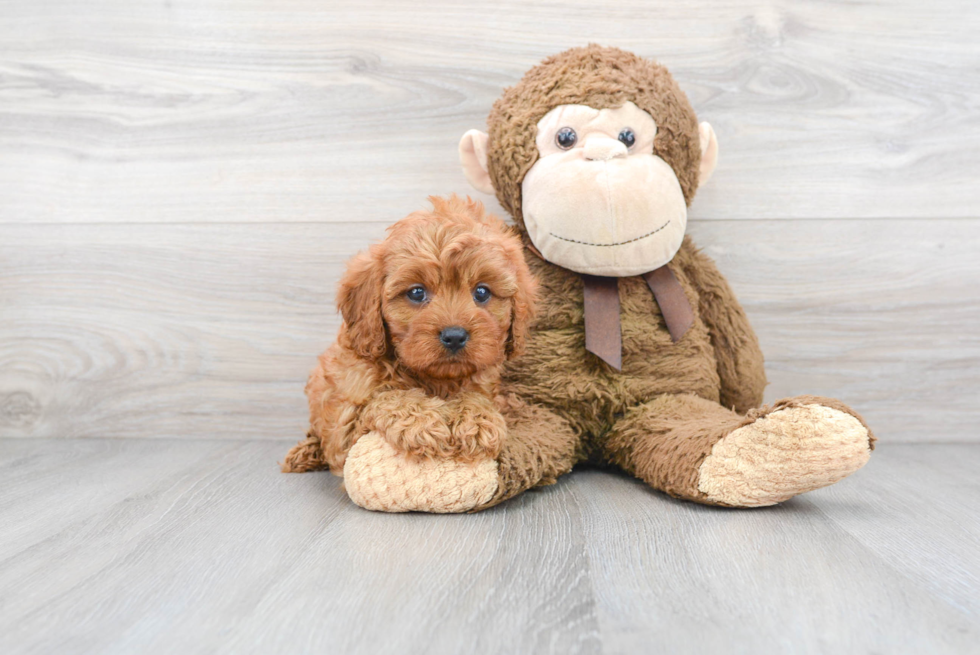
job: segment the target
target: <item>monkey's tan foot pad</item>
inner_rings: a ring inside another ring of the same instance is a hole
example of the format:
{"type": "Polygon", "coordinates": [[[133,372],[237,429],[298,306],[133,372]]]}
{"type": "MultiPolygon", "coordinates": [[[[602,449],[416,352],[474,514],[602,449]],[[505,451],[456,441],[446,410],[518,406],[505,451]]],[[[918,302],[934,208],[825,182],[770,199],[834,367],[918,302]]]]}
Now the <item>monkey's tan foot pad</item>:
{"type": "Polygon", "coordinates": [[[737,429],[716,443],[700,467],[698,488],[711,502],[732,506],[750,507],[772,505],[786,500],[798,494],[833,484],[864,466],[870,457],[869,433],[859,420],[849,414],[817,404],[810,404],[778,410],[737,429]]]}
{"type": "Polygon", "coordinates": [[[351,501],[366,509],[387,512],[403,512],[414,511],[438,513],[463,513],[490,501],[498,487],[497,462],[489,459],[473,463],[462,463],[451,460],[411,460],[399,453],[377,433],[370,433],[360,438],[348,454],[344,468],[344,484],[351,501]]]}

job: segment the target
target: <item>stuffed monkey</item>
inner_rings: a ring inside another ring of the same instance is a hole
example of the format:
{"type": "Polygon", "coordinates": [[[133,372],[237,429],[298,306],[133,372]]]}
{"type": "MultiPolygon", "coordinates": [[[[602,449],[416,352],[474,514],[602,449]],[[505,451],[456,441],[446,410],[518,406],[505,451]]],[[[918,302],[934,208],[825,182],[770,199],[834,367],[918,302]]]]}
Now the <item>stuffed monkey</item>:
{"type": "MultiPolygon", "coordinates": [[[[523,356],[507,364],[500,401],[510,432],[495,465],[498,482],[490,500],[454,510],[487,508],[534,486],[549,484],[583,460],[613,465],[672,496],[705,504],[738,507],[767,506],[840,480],[866,464],[876,441],[859,414],[837,400],[810,396],[791,397],[760,408],[766,382],[761,351],[748,319],[716,265],[685,236],[687,209],[700,185],[709,179],[719,156],[713,128],[698,121],[688,100],[665,67],[618,49],[589,45],[548,58],[496,100],[488,119],[488,133],[467,131],[458,147],[464,171],[474,188],[495,195],[510,214],[525,243],[527,263],[540,284],[539,312],[523,356]]],[[[437,475],[420,485],[442,485],[437,475]]],[[[446,511],[420,505],[419,510],[446,511]]]]}

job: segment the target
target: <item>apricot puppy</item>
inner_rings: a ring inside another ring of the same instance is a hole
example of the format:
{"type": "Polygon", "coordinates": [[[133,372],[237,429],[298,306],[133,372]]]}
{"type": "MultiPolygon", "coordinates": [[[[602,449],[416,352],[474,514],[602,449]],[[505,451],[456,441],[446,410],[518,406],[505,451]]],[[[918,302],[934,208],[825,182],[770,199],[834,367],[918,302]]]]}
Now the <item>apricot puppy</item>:
{"type": "Polygon", "coordinates": [[[492,461],[499,455],[507,428],[493,401],[504,361],[523,351],[534,302],[535,283],[524,261],[522,244],[513,231],[495,217],[485,214],[481,203],[453,196],[447,198],[429,197],[433,210],[413,213],[389,228],[387,238],[352,259],[338,289],[338,306],[344,318],[336,343],[320,356],[306,386],[312,423],[307,438],[291,449],[282,467],[285,473],[327,468],[342,476],[348,453],[365,434],[386,442],[385,453],[404,458],[408,464],[431,458],[459,463],[492,461]]]}

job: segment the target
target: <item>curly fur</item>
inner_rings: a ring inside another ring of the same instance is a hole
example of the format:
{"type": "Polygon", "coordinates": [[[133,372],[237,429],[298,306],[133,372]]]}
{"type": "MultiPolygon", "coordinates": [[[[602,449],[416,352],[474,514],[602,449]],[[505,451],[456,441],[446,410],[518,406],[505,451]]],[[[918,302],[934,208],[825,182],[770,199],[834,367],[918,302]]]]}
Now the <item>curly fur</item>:
{"type": "Polygon", "coordinates": [[[336,343],[320,356],[306,386],[310,410],[309,436],[290,451],[282,467],[284,473],[329,468],[340,475],[348,452],[361,436],[376,431],[398,451],[412,457],[453,458],[462,462],[499,456],[506,434],[505,422],[493,402],[504,361],[523,352],[534,307],[536,284],[526,265],[520,240],[502,221],[485,213],[480,203],[451,196],[447,198],[430,197],[434,210],[413,213],[389,228],[386,239],[352,259],[338,289],[337,304],[344,318],[336,343]],[[441,330],[458,325],[469,331],[469,342],[457,353],[451,353],[438,341],[441,330]],[[489,287],[493,297],[483,306],[473,301],[472,290],[481,282],[489,287]],[[430,298],[425,303],[413,303],[405,294],[414,285],[424,285],[430,298]]]}

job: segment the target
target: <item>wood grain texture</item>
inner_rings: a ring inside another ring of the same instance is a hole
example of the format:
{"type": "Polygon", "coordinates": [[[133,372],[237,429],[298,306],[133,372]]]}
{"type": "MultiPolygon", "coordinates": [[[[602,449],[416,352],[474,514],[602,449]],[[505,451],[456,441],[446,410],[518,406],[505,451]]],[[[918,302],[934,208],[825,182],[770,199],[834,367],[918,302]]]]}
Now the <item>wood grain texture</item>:
{"type": "Polygon", "coordinates": [[[759,218],[980,217],[980,65],[975,46],[980,17],[975,0],[898,0],[886,3],[700,0],[696,3],[571,0],[525,3],[283,0],[272,5],[262,0],[141,3],[6,0],[0,23],[0,222],[388,221],[423,194],[468,190],[456,160],[456,143],[466,129],[482,126],[494,98],[544,56],[591,41],[620,46],[663,61],[673,70],[702,118],[713,123],[721,141],[722,165],[693,208],[698,218],[759,218]]]}
{"type": "MultiPolygon", "coordinates": [[[[301,224],[0,226],[0,436],[55,437],[249,437],[295,439],[305,431],[307,415],[302,387],[318,353],[332,341],[340,320],[333,303],[334,287],[349,256],[383,234],[384,224],[335,225],[301,224]]],[[[881,438],[894,441],[965,441],[977,439],[980,344],[972,327],[980,323],[980,222],[957,220],[894,220],[834,222],[832,230],[822,221],[709,221],[691,225],[695,239],[719,264],[741,298],[761,338],[771,382],[767,400],[808,392],[840,397],[862,412],[881,438]]]]}
{"type": "Polygon", "coordinates": [[[576,471],[554,486],[530,493],[481,514],[456,516],[372,514],[353,506],[330,474],[282,475],[275,465],[284,445],[275,441],[0,440],[0,650],[11,655],[36,652],[163,653],[596,653],[661,652],[680,653],[973,652],[980,635],[976,598],[980,597],[980,490],[972,482],[980,460],[980,445],[883,445],[867,468],[841,484],[765,510],[724,510],[673,501],[624,476],[593,470],[576,471]]]}
{"type": "Polygon", "coordinates": [[[762,510],[725,510],[665,499],[637,481],[595,472],[570,478],[583,505],[585,535],[605,652],[640,652],[655,638],[657,643],[674,645],[662,652],[764,652],[822,653],[927,652],[971,653],[976,647],[979,621],[974,600],[980,590],[979,516],[975,508],[958,504],[955,522],[933,520],[935,509],[948,501],[947,490],[955,487],[968,504],[979,490],[954,458],[976,467],[977,446],[885,446],[876,452],[867,468],[835,486],[762,510]],[[932,486],[933,476],[919,477],[928,466],[919,459],[921,452],[943,469],[948,485],[932,486]],[[959,549],[948,546],[966,532],[968,540],[959,549]]]}
{"type": "Polygon", "coordinates": [[[599,653],[598,638],[588,587],[587,565],[575,505],[560,488],[548,496],[531,496],[500,512],[446,517],[371,514],[351,504],[332,475],[284,475],[274,463],[284,454],[284,443],[274,442],[95,440],[41,442],[0,440],[0,521],[14,529],[0,545],[0,650],[6,653],[47,652],[407,653],[505,652],[512,653],[599,653]]]}
{"type": "Polygon", "coordinates": [[[886,447],[885,469],[863,481],[859,478],[853,480],[861,485],[860,500],[849,494],[848,486],[827,488],[804,497],[818,507],[830,502],[840,510],[824,514],[865,547],[879,554],[889,562],[889,566],[953,606],[973,617],[980,617],[980,562],[975,561],[974,554],[980,551],[980,518],[976,512],[974,496],[980,489],[977,479],[977,463],[969,451],[928,448],[921,450],[899,450],[904,456],[892,457],[886,447]],[[905,480],[915,480],[916,490],[905,484],[905,480]],[[919,487],[930,489],[924,494],[919,487]]]}

